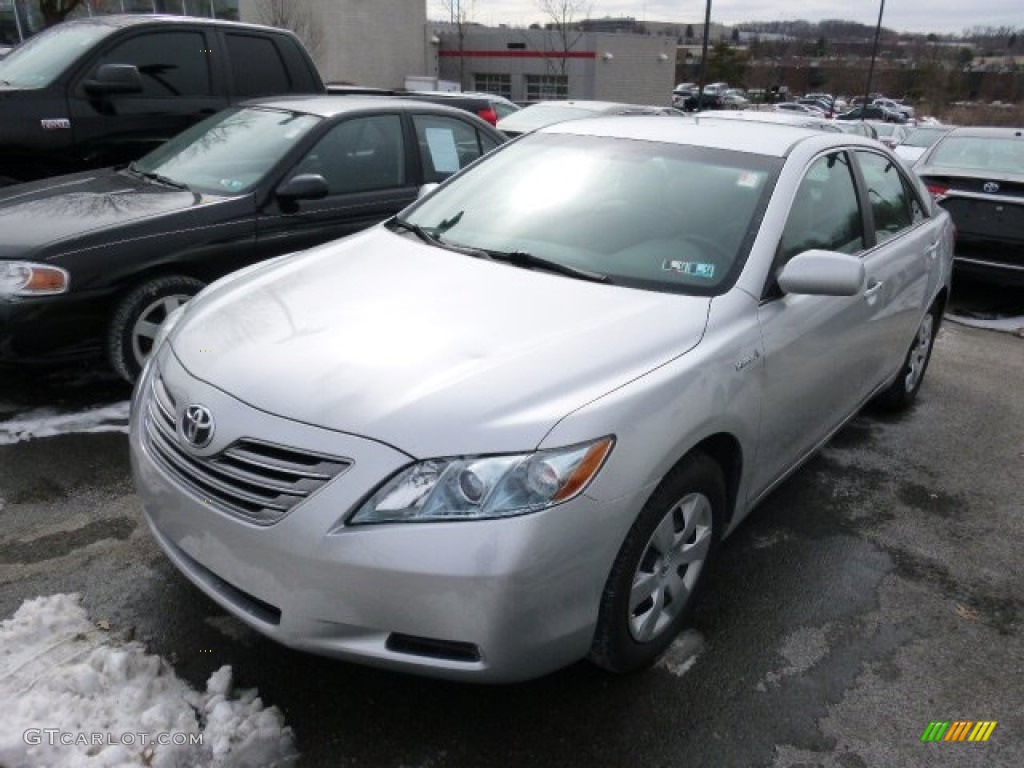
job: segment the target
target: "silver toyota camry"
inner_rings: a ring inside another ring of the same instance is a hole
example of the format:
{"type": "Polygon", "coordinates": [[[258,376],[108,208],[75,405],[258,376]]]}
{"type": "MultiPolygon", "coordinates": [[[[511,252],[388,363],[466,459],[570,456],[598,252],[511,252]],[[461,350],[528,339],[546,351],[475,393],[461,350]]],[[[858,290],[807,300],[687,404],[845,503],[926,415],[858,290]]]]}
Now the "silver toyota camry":
{"type": "Polygon", "coordinates": [[[950,286],[953,225],[918,182],[877,141],[780,125],[753,125],[695,118],[611,117],[553,125],[512,142],[455,176],[387,223],[349,238],[252,267],[211,285],[165,323],[135,392],[130,439],[136,481],[153,534],[174,564],[205,593],[244,622],[287,646],[372,665],[464,680],[513,681],[536,677],[583,658],[620,673],[650,665],[680,631],[721,541],[756,504],[870,400],[903,409],[918,395],[950,286]]]}

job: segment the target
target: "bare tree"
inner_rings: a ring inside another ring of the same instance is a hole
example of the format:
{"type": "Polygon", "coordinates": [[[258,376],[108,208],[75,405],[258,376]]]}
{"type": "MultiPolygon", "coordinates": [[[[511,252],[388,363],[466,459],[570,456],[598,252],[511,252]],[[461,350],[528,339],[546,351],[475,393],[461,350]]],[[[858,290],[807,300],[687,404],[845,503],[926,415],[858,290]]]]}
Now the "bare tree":
{"type": "Polygon", "coordinates": [[[459,83],[462,88],[466,88],[465,75],[465,58],[463,54],[465,47],[465,39],[468,26],[475,7],[475,0],[441,0],[441,5],[449,14],[451,23],[454,27],[457,39],[459,83]]]}
{"type": "Polygon", "coordinates": [[[53,26],[64,21],[69,14],[77,8],[82,5],[82,0],[40,0],[39,7],[46,27],[53,26]]]}
{"type": "Polygon", "coordinates": [[[590,17],[593,7],[593,0],[537,0],[538,9],[547,17],[548,21],[545,26],[555,37],[554,46],[555,54],[545,58],[558,75],[565,76],[567,72],[568,56],[585,33],[581,22],[590,17]]]}
{"type": "Polygon", "coordinates": [[[324,46],[323,21],[316,9],[310,4],[293,0],[256,0],[256,15],[260,23],[292,31],[304,45],[315,62],[320,65],[324,46]]]}

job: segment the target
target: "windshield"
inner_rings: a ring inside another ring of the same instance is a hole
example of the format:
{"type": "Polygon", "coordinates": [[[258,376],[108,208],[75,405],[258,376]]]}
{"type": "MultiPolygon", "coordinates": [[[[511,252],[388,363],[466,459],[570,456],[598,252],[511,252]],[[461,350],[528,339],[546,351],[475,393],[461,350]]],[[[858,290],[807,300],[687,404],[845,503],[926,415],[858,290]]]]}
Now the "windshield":
{"type": "Polygon", "coordinates": [[[66,23],[49,29],[25,42],[0,61],[0,85],[31,89],[43,88],[51,83],[98,40],[112,33],[115,28],[104,24],[84,24],[66,23]]]}
{"type": "Polygon", "coordinates": [[[1018,138],[1007,138],[963,136],[948,136],[936,145],[928,161],[929,165],[964,169],[981,170],[994,173],[1024,174],[1024,141],[1018,138]]]}
{"type": "Polygon", "coordinates": [[[925,148],[929,147],[937,141],[942,136],[950,130],[947,128],[934,129],[926,128],[920,128],[911,132],[901,143],[912,147],[925,148]]]}
{"type": "Polygon", "coordinates": [[[782,161],[758,155],[655,142],[559,134],[533,134],[503,148],[410,209],[405,219],[446,244],[503,253],[522,252],[572,268],[606,276],[609,282],[639,288],[710,296],[726,290],[741,268],[782,161]]]}
{"type": "Polygon", "coordinates": [[[238,108],[223,111],[199,123],[134,163],[133,169],[145,173],[156,174],[201,192],[217,194],[240,194],[250,191],[281,158],[316,125],[322,120],[319,116],[267,108],[238,108]]]}

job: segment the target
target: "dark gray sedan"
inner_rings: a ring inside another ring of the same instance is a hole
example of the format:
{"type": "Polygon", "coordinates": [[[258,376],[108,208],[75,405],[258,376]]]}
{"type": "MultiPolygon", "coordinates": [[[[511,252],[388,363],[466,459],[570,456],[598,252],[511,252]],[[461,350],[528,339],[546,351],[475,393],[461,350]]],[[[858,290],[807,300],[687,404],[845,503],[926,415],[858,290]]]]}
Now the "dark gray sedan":
{"type": "Polygon", "coordinates": [[[919,159],[915,168],[938,204],[950,212],[957,229],[955,264],[958,270],[1002,283],[1024,285],[1024,129],[963,127],[950,131],[919,159]]]}
{"type": "Polygon", "coordinates": [[[131,381],[138,375],[163,318],[211,280],[256,261],[299,250],[356,232],[395,214],[413,200],[421,184],[441,181],[504,141],[504,137],[480,119],[454,108],[398,99],[314,96],[265,99],[218,113],[127,167],[94,171],[9,187],[0,192],[0,364],[56,362],[106,357],[113,369],[131,381]]]}

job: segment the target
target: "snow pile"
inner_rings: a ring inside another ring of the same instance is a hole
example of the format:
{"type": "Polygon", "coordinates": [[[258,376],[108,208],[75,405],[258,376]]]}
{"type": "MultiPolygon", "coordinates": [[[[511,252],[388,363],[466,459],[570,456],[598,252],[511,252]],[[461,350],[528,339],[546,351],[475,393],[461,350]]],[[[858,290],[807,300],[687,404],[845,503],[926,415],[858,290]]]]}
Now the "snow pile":
{"type": "Polygon", "coordinates": [[[1024,336],[1024,315],[1010,316],[985,313],[970,313],[962,314],[946,313],[946,319],[959,324],[972,327],[1007,332],[1024,336]]]}
{"type": "Polygon", "coordinates": [[[0,701],[4,705],[0,723],[0,765],[9,768],[74,768],[148,766],[155,768],[267,768],[292,765],[297,757],[291,730],[276,707],[265,708],[254,690],[240,691],[235,699],[231,695],[231,667],[224,666],[211,675],[204,693],[190,689],[161,657],[148,654],[140,643],[109,645],[107,636],[90,623],[76,595],[59,594],[25,601],[12,618],[0,623],[0,701]]]}
{"type": "Polygon", "coordinates": [[[49,437],[65,433],[128,432],[130,402],[124,401],[114,404],[71,413],[61,413],[52,408],[41,408],[26,412],[18,418],[0,422],[0,445],[9,444],[41,437],[49,437]]]}

